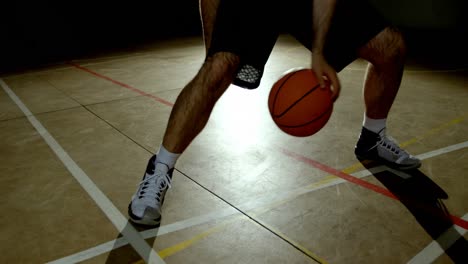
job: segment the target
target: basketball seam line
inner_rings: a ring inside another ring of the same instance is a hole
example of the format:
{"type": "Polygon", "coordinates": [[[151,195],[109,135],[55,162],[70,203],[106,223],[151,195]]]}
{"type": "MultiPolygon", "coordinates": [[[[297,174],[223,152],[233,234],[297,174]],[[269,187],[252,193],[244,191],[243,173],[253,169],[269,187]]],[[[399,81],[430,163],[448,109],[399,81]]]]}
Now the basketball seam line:
{"type": "Polygon", "coordinates": [[[321,84],[317,84],[317,85],[313,87],[305,94],[302,97],[298,99],[291,105],[285,110],[284,111],[284,112],[273,116],[276,118],[280,117],[284,115],[292,108],[296,105],[303,99],[318,88],[320,85],[321,84]]]}
{"type": "Polygon", "coordinates": [[[305,126],[310,124],[321,118],[325,115],[332,111],[333,105],[330,105],[329,108],[317,117],[312,120],[302,124],[296,125],[285,125],[278,123],[278,125],[284,128],[295,128],[305,126]]]}
{"type": "MultiPolygon", "coordinates": [[[[277,115],[274,114],[278,95],[286,82],[297,73],[305,70],[299,70],[301,71],[297,71],[292,74],[287,78],[286,78],[278,89],[278,91],[276,92],[274,100],[273,99],[272,115],[274,118],[278,118],[284,115],[285,114],[292,108],[296,105],[304,98],[314,91],[315,90],[321,85],[319,84],[318,84],[312,88],[305,94],[300,98],[297,100],[283,112],[277,115]]],[[[323,113],[317,118],[311,121],[312,122],[317,119],[321,117],[325,113],[330,109],[326,109],[328,110],[323,113]]]]}
{"type": "Polygon", "coordinates": [[[275,117],[274,112],[275,112],[276,104],[278,96],[279,93],[286,82],[293,76],[298,73],[298,72],[299,71],[295,72],[289,76],[289,77],[285,79],[278,89],[275,95],[273,102],[271,114],[272,114],[272,117],[275,117]]]}

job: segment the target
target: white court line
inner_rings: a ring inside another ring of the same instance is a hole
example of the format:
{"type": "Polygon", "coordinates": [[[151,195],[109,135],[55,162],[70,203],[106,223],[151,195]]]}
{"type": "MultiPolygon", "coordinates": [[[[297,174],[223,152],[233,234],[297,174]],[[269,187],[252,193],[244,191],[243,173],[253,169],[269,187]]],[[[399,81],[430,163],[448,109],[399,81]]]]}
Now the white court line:
{"type": "MultiPolygon", "coordinates": [[[[143,238],[146,239],[152,238],[179,231],[189,227],[200,225],[216,219],[222,219],[232,215],[239,214],[239,212],[230,206],[229,208],[211,213],[201,216],[195,217],[164,226],[164,227],[146,230],[140,233],[143,238]]],[[[123,237],[104,243],[92,248],[74,254],[48,263],[46,264],[61,264],[76,263],[84,261],[127,245],[128,243],[124,236],[123,237]]]]}
{"type": "MultiPolygon", "coordinates": [[[[408,262],[408,264],[423,264],[432,263],[440,256],[445,253],[445,249],[450,248],[459,238],[464,236],[467,232],[467,230],[461,227],[457,226],[453,226],[446,231],[435,241],[433,241],[425,248],[408,262]]],[[[468,214],[466,214],[461,218],[468,221],[468,214]]]]}
{"type": "MultiPolygon", "coordinates": [[[[276,193],[265,195],[259,198],[251,198],[251,201],[241,204],[238,208],[245,212],[249,212],[256,209],[270,206],[288,199],[292,199],[308,193],[347,182],[348,181],[338,178],[328,183],[311,187],[301,187],[282,194],[276,193]]],[[[141,232],[142,236],[146,239],[167,234],[210,222],[216,220],[221,220],[230,216],[240,214],[238,211],[231,207],[204,215],[191,218],[163,226],[158,229],[152,229],[141,232]]],[[[84,261],[128,244],[125,238],[119,238],[102,244],[84,251],[80,252],[58,260],[53,264],[76,262],[84,261]]],[[[418,155],[417,157],[421,159],[428,159],[446,153],[462,149],[468,147],[468,141],[418,155]]],[[[351,174],[355,177],[362,178],[387,170],[388,168],[384,166],[379,166],[369,169],[365,169],[361,171],[351,174]]]]}
{"type": "Polygon", "coordinates": [[[127,219],[94,183],[89,177],[74,161],[52,136],[47,130],[35,117],[4,81],[0,78],[0,84],[5,91],[22,111],[30,122],[69,171],[82,187],[95,202],[119,231],[147,263],[165,263],[153,249],[146,242],[138,231],[129,224],[127,219]]]}
{"type": "MultiPolygon", "coordinates": [[[[468,71],[468,68],[458,68],[460,69],[456,69],[438,70],[410,70],[406,69],[405,68],[404,73],[453,73],[457,72],[468,71]]],[[[364,68],[356,68],[348,67],[343,70],[358,71],[365,71],[367,70],[367,66],[362,67],[364,68]]]]}

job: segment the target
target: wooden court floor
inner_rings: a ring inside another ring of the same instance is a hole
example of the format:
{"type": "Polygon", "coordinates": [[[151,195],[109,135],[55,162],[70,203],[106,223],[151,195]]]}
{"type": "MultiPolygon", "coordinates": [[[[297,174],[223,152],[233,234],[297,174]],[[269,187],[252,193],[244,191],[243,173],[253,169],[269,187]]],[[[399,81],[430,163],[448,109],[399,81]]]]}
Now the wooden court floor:
{"type": "Polygon", "coordinates": [[[24,72],[0,76],[0,201],[1,263],[202,263],[468,263],[468,191],[468,69],[446,67],[429,68],[409,62],[405,70],[402,85],[388,120],[388,131],[406,150],[424,160],[421,169],[404,173],[373,164],[361,164],[352,153],[362,124],[363,111],[362,86],[366,65],[365,61],[355,61],[341,72],[342,91],[327,125],[313,137],[297,138],[286,135],[275,126],[268,113],[267,102],[269,88],[282,73],[291,68],[309,66],[310,54],[289,36],[281,36],[269,60],[259,89],[250,91],[231,86],[215,107],[207,127],[195,140],[177,163],[172,187],[168,192],[163,209],[162,226],[156,229],[145,229],[128,223],[127,206],[141,178],[148,159],[160,144],[171,109],[179,92],[197,71],[204,59],[204,47],[200,38],[170,40],[129,50],[96,56],[24,72]]]}

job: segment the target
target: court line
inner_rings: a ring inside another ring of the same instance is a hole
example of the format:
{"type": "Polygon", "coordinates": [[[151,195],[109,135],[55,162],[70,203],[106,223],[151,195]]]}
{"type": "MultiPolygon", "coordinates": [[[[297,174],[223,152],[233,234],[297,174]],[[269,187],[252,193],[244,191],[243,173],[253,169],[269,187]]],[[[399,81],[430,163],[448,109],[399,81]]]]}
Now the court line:
{"type": "MultiPolygon", "coordinates": [[[[406,263],[411,264],[421,264],[432,263],[443,254],[444,254],[446,249],[450,248],[459,238],[464,236],[467,232],[467,230],[457,226],[453,226],[450,228],[441,235],[439,237],[436,241],[433,241],[427,246],[419,253],[406,263]]],[[[465,214],[461,219],[468,220],[468,214],[465,214]]]]}
{"type": "MultiPolygon", "coordinates": [[[[416,143],[416,142],[426,138],[435,134],[439,132],[444,129],[462,122],[463,121],[468,118],[468,114],[451,120],[450,121],[429,130],[417,137],[410,139],[399,144],[399,146],[403,148],[409,145],[416,143]]],[[[357,162],[352,165],[351,165],[344,169],[342,169],[342,172],[347,173],[351,173],[364,168],[363,164],[359,162],[357,162]]],[[[323,180],[327,180],[335,178],[336,176],[332,174],[328,174],[323,180]]]]}
{"type": "MultiPolygon", "coordinates": [[[[404,73],[454,73],[459,72],[468,71],[468,68],[460,68],[456,69],[438,70],[410,70],[406,69],[405,68],[404,73]]],[[[345,70],[356,71],[366,71],[367,67],[367,64],[366,66],[361,69],[362,68],[345,68],[345,70]]]]}
{"type": "MultiPolygon", "coordinates": [[[[243,203],[237,207],[247,212],[261,208],[269,209],[280,204],[293,200],[297,197],[319,190],[347,182],[345,179],[335,178],[311,184],[307,186],[294,189],[284,193],[274,193],[255,198],[251,198],[249,202],[243,203]]],[[[158,229],[151,229],[141,232],[142,236],[147,239],[175,232],[195,226],[205,224],[217,220],[221,220],[234,215],[241,214],[233,208],[229,208],[212,212],[201,216],[194,217],[184,220],[163,226],[158,229]]],[[[120,238],[102,244],[84,251],[76,253],[61,259],[66,260],[73,260],[73,262],[77,262],[86,260],[110,251],[119,248],[128,244],[124,238],[120,238]]],[[[447,153],[468,147],[468,141],[453,145],[418,155],[422,160],[432,158],[447,153]]],[[[365,169],[356,173],[350,174],[355,177],[362,178],[387,170],[388,168],[384,166],[378,166],[370,169],[365,169]]],[[[71,263],[66,261],[61,263],[71,263]]]]}
{"type": "Polygon", "coordinates": [[[37,131],[75,179],[94,201],[116,228],[129,242],[142,258],[149,263],[165,263],[157,254],[146,242],[141,236],[138,231],[128,224],[128,220],[123,215],[108,198],[94,183],[89,177],[75,162],[40,122],[32,113],[21,100],[1,78],[0,80],[0,84],[4,90],[12,100],[22,111],[31,124],[37,131]]]}
{"type": "MultiPolygon", "coordinates": [[[[387,189],[377,185],[368,182],[328,166],[319,162],[285,149],[279,148],[281,152],[290,157],[298,161],[311,165],[311,166],[321,170],[335,175],[347,181],[381,194],[390,198],[397,200],[399,200],[396,196],[387,189]]],[[[432,151],[423,155],[417,155],[418,158],[426,156],[431,156],[434,152],[434,154],[438,155],[449,152],[452,149],[457,149],[459,145],[464,147],[468,147],[468,141],[452,146],[452,148],[448,148],[445,150],[438,150],[432,151]]],[[[468,229],[468,221],[465,220],[453,215],[450,215],[452,221],[457,225],[466,229],[468,229]]],[[[407,173],[401,172],[397,172],[400,174],[405,174],[407,173]]]]}
{"type": "MultiPolygon", "coordinates": [[[[164,104],[169,106],[173,106],[173,104],[165,100],[152,95],[141,91],[137,89],[125,84],[111,79],[105,76],[96,73],[78,65],[70,64],[75,67],[79,68],[90,73],[99,77],[107,80],[131,90],[145,96],[150,97],[164,104]]],[[[376,188],[372,186],[367,186],[367,187],[372,189],[375,191],[380,192],[385,195],[385,192],[376,188]]],[[[317,166],[321,166],[324,164],[315,164],[317,168],[317,166]]],[[[363,183],[359,185],[365,185],[367,184],[363,183]]],[[[387,195],[388,197],[388,192],[387,195]]]]}
{"type": "MultiPolygon", "coordinates": [[[[123,87],[131,90],[140,94],[154,99],[159,102],[172,107],[174,104],[165,100],[150,94],[144,92],[136,88],[130,86],[124,83],[114,80],[111,78],[98,73],[80,65],[75,63],[69,62],[68,64],[78,69],[89,73],[95,76],[109,81],[113,83],[123,87]]],[[[401,147],[404,147],[414,143],[436,133],[445,128],[459,123],[463,121],[464,119],[468,118],[468,116],[463,116],[454,119],[450,121],[428,131],[418,137],[413,138],[400,144],[401,147]]],[[[360,163],[356,163],[342,170],[345,173],[349,173],[354,172],[365,167],[360,163]]],[[[337,176],[330,174],[323,180],[329,180],[334,178],[337,176]]]]}
{"type": "MultiPolygon", "coordinates": [[[[339,177],[343,179],[342,182],[350,181],[357,184],[377,192],[394,199],[397,200],[399,199],[396,197],[386,189],[380,187],[359,179],[369,175],[369,171],[364,170],[356,175],[352,176],[345,173],[340,173],[339,177]]],[[[468,146],[468,141],[463,143],[458,144],[419,155],[418,154],[418,158],[424,159],[439,155],[460,149],[468,146]]],[[[402,172],[391,169],[384,166],[379,166],[371,169],[373,174],[386,170],[389,170],[403,178],[407,178],[411,176],[402,172]]],[[[185,241],[180,243],[166,249],[172,252],[176,250],[182,250],[191,245],[185,241]],[[182,244],[184,248],[181,247],[182,244]]],[[[332,171],[334,169],[314,161],[311,165],[327,172],[334,172],[335,175],[338,170],[332,171]]],[[[457,224],[466,228],[468,227],[468,222],[455,216],[451,216],[452,221],[457,224]]],[[[320,185],[320,183],[315,183],[308,186],[308,187],[312,187],[317,184],[320,185]]],[[[320,182],[330,182],[330,179],[326,179],[320,182]]],[[[282,201],[279,203],[284,203],[293,199],[288,199],[286,201],[282,201]]],[[[293,240],[285,236],[285,238],[294,242],[293,240]]],[[[212,234],[211,230],[208,230],[207,233],[212,234]]],[[[311,160],[306,160],[307,162],[311,162],[311,160]]],[[[280,236],[283,234],[279,233],[277,234],[280,236]]],[[[299,245],[301,249],[305,248],[299,245]]],[[[271,205],[267,207],[272,207],[271,205]]],[[[194,242],[196,241],[188,240],[194,242]]]]}
{"type": "Polygon", "coordinates": [[[102,79],[104,79],[115,84],[130,90],[139,94],[153,99],[165,105],[172,107],[174,104],[161,98],[145,92],[129,85],[113,79],[104,75],[98,73],[73,62],[68,62],[68,64],[76,68],[89,73],[93,75],[102,79]]]}
{"type": "Polygon", "coordinates": [[[423,139],[433,135],[439,132],[444,129],[462,122],[463,121],[468,118],[468,115],[463,115],[465,116],[460,116],[447,122],[440,125],[427,131],[421,135],[408,140],[401,143],[399,147],[405,147],[423,139]]]}
{"type": "MultiPolygon", "coordinates": [[[[69,64],[79,69],[87,72],[100,78],[102,78],[112,82],[125,88],[129,89],[138,93],[142,95],[150,97],[164,104],[169,106],[173,106],[173,103],[168,102],[160,98],[144,92],[136,88],[132,87],[128,85],[112,79],[106,76],[102,75],[84,67],[74,63],[69,62],[69,64]]],[[[357,184],[394,199],[398,199],[396,197],[385,189],[375,185],[370,184],[365,181],[361,181],[358,179],[353,180],[353,177],[349,178],[346,173],[340,175],[336,175],[357,184]]],[[[468,224],[461,219],[453,216],[452,216],[452,219],[457,223],[461,225],[465,225],[468,224]]],[[[358,166],[363,164],[356,164],[351,167],[343,171],[352,171],[360,167],[358,166]]],[[[318,167],[324,168],[323,166],[324,164],[315,163],[314,167],[320,168],[318,167]]],[[[454,124],[460,122],[463,118],[460,120],[455,120],[454,124]]],[[[422,138],[420,137],[417,139],[413,139],[413,141],[419,140],[422,138]]],[[[453,120],[447,125],[451,125],[454,120],[453,120]]],[[[431,133],[430,134],[436,133],[437,129],[431,133]]],[[[445,128],[443,126],[438,129],[439,130],[445,128]]],[[[410,144],[414,142],[409,142],[408,142],[405,144],[410,144]]],[[[329,175],[328,177],[333,177],[333,175],[329,175]]]]}
{"type": "MultiPolygon", "coordinates": [[[[172,107],[175,104],[165,100],[150,94],[149,94],[131,86],[113,79],[104,75],[98,73],[76,63],[70,62],[68,64],[78,69],[89,73],[95,76],[109,81],[120,86],[131,90],[137,93],[151,98],[168,106],[172,107]]],[[[447,127],[457,124],[461,122],[468,117],[466,114],[465,116],[459,117],[452,120],[428,131],[418,137],[413,138],[400,144],[401,147],[404,147],[414,143],[422,139],[434,134],[447,127]]],[[[355,163],[349,167],[342,170],[345,173],[350,173],[358,170],[364,168],[361,163],[355,163]]],[[[330,179],[336,177],[332,174],[327,176],[325,180],[330,179]]]]}
{"type": "Polygon", "coordinates": [[[318,256],[305,247],[300,244],[287,236],[276,228],[272,226],[267,224],[263,221],[256,219],[254,222],[250,218],[249,220],[257,224],[261,223],[260,224],[260,226],[262,226],[272,231],[276,235],[287,241],[302,252],[303,253],[316,262],[322,264],[327,264],[327,262],[322,258],[318,256]]]}
{"type": "MultiPolygon", "coordinates": [[[[258,225],[258,223],[254,221],[245,215],[241,215],[239,216],[225,221],[203,232],[196,235],[189,239],[167,248],[163,249],[158,252],[161,257],[164,258],[171,256],[191,246],[201,240],[213,234],[220,232],[226,228],[230,225],[238,221],[242,220],[246,220],[258,225]]],[[[299,248],[302,253],[306,253],[310,259],[310,260],[320,264],[327,264],[327,262],[306,248],[300,245],[300,244],[281,233],[280,231],[268,225],[262,221],[261,224],[274,231],[278,235],[285,239],[295,247],[299,248]]],[[[265,209],[261,212],[257,212],[253,215],[255,216],[269,210],[269,208],[265,209]]],[[[140,260],[133,263],[134,264],[144,264],[144,260],[140,260]]]]}

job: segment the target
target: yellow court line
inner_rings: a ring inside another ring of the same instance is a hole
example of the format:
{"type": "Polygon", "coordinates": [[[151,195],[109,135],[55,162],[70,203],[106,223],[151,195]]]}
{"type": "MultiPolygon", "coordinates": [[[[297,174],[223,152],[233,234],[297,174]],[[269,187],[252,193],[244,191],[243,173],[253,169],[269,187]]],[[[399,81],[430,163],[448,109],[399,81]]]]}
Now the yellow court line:
{"type": "MultiPolygon", "coordinates": [[[[404,147],[408,146],[437,133],[444,129],[462,122],[463,121],[468,118],[468,115],[463,116],[454,119],[435,128],[429,130],[421,135],[422,136],[415,137],[400,144],[399,143],[400,147],[404,147]]],[[[327,183],[337,178],[335,175],[331,174],[326,176],[322,180],[313,183],[305,188],[311,188],[319,186],[327,183]]],[[[342,170],[342,172],[350,174],[364,168],[363,163],[358,162],[342,170]]]]}
{"type": "Polygon", "coordinates": [[[420,140],[430,136],[437,133],[446,128],[462,122],[463,121],[468,118],[468,115],[466,115],[452,120],[451,121],[441,125],[438,127],[432,129],[423,134],[422,136],[411,139],[400,144],[401,147],[405,147],[414,143],[420,140]]]}
{"type": "MultiPolygon", "coordinates": [[[[161,258],[165,258],[175,254],[178,252],[183,250],[187,248],[193,244],[213,234],[219,232],[231,223],[227,222],[209,229],[208,230],[193,237],[188,240],[182,242],[170,247],[164,249],[158,252],[161,258]]],[[[231,220],[233,222],[238,220],[238,218],[235,218],[231,220]]]]}
{"type": "MultiPolygon", "coordinates": [[[[193,244],[213,234],[218,233],[239,220],[248,220],[256,224],[259,224],[244,215],[225,221],[221,224],[216,226],[185,241],[179,243],[175,245],[162,250],[157,252],[161,258],[165,258],[175,254],[189,247],[193,244]]],[[[261,221],[261,225],[268,228],[276,233],[278,236],[287,241],[305,253],[310,257],[314,259],[318,263],[323,264],[327,264],[327,262],[315,254],[292,239],[288,237],[275,228],[272,227],[261,221]]],[[[251,216],[253,217],[267,211],[270,207],[260,210],[251,216]]],[[[140,261],[136,263],[141,263],[140,261]]]]}
{"type": "MultiPolygon", "coordinates": [[[[259,224],[246,216],[242,215],[231,219],[230,220],[226,220],[216,226],[209,229],[189,239],[167,248],[158,251],[159,256],[163,259],[173,255],[189,247],[195,243],[213,234],[220,232],[226,228],[230,225],[240,220],[249,220],[254,223],[259,224]]],[[[273,231],[279,236],[301,250],[310,257],[315,260],[315,262],[322,264],[327,264],[327,262],[317,255],[298,243],[292,239],[283,234],[276,229],[268,225],[261,221],[261,224],[273,231]]],[[[263,213],[278,205],[287,202],[282,200],[281,202],[277,202],[263,208],[259,208],[251,215],[254,217],[263,213]]],[[[144,264],[145,262],[141,260],[132,264],[144,264]]]]}
{"type": "MultiPolygon", "coordinates": [[[[214,227],[187,240],[162,250],[158,252],[161,258],[165,258],[177,253],[187,248],[210,235],[221,231],[230,224],[240,219],[246,219],[246,216],[240,216],[226,221],[219,225],[214,227]]],[[[452,120],[428,131],[420,136],[411,139],[400,144],[401,147],[408,146],[435,134],[440,131],[463,121],[468,118],[468,115],[466,115],[452,120]]],[[[315,254],[272,227],[262,222],[261,224],[269,228],[275,232],[281,237],[289,242],[313,258],[321,263],[327,263],[315,254]]],[[[308,188],[313,188],[328,184],[332,181],[336,180],[336,176],[330,174],[324,178],[305,187],[308,188]]],[[[282,201],[267,205],[262,208],[258,208],[258,211],[252,216],[258,215],[268,210],[277,206],[288,202],[295,198],[290,198],[282,201]]],[[[352,173],[365,167],[360,163],[356,163],[342,170],[345,173],[352,173]]],[[[139,261],[133,264],[141,264],[143,260],[139,261]]]]}
{"type": "MultiPolygon", "coordinates": [[[[243,216],[236,217],[232,219],[223,221],[222,223],[203,232],[194,236],[191,238],[167,248],[158,251],[158,255],[163,259],[173,255],[189,247],[195,243],[211,235],[221,231],[226,227],[231,224],[241,219],[246,219],[246,216],[242,215],[243,216]]],[[[132,264],[145,264],[144,260],[140,260],[132,264]]]]}

